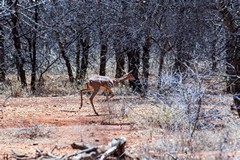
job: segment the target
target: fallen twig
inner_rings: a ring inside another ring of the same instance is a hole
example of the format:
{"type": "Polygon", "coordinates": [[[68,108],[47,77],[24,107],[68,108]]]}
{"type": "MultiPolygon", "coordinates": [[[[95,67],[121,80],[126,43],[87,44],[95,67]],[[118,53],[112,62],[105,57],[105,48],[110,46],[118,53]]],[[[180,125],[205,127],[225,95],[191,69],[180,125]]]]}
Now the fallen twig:
{"type": "Polygon", "coordinates": [[[45,152],[38,148],[35,148],[36,152],[36,153],[35,157],[26,155],[27,154],[20,154],[12,150],[13,154],[13,158],[21,160],[23,159],[26,160],[34,159],[57,160],[81,160],[94,159],[98,160],[115,159],[122,159],[126,156],[128,160],[133,159],[129,156],[125,155],[125,149],[124,149],[126,142],[126,138],[122,137],[124,138],[116,138],[111,141],[110,145],[106,146],[99,146],[89,147],[85,145],[75,144],[77,143],[72,143],[71,145],[73,149],[80,149],[80,150],[74,153],[67,155],[57,156],[53,154],[53,152],[57,147],[58,146],[54,146],[50,151],[46,152],[45,152]]]}

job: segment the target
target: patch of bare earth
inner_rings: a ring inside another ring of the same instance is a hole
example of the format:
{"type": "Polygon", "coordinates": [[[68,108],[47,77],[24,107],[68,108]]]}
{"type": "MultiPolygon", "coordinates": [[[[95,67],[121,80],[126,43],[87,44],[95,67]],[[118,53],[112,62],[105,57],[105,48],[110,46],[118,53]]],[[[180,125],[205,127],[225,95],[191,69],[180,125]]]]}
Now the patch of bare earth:
{"type": "MultiPolygon", "coordinates": [[[[36,147],[46,151],[57,145],[58,149],[54,151],[56,155],[58,154],[62,155],[65,154],[74,153],[70,145],[74,142],[88,144],[93,146],[98,145],[105,145],[112,140],[110,139],[121,137],[123,136],[127,138],[127,150],[131,151],[132,148],[136,148],[144,143],[148,143],[151,138],[150,135],[147,135],[142,131],[133,127],[133,122],[131,122],[126,118],[114,118],[114,115],[109,115],[109,109],[112,105],[107,102],[103,102],[104,96],[99,96],[94,99],[96,110],[99,112],[100,116],[95,116],[91,106],[88,101],[87,97],[85,95],[83,108],[79,111],[80,100],[79,96],[52,97],[38,97],[16,98],[10,98],[4,103],[6,97],[1,97],[0,103],[5,105],[2,108],[2,118],[0,121],[0,160],[3,154],[11,154],[13,149],[14,150],[20,153],[24,153],[34,155],[36,147]]],[[[115,99],[114,105],[118,108],[118,99],[115,99]]]]}

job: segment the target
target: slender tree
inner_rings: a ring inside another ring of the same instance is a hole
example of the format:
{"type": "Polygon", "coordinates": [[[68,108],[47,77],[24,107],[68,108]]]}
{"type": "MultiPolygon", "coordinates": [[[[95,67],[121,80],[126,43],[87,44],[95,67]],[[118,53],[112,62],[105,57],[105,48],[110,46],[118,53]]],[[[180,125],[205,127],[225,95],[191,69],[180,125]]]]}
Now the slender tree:
{"type": "Polygon", "coordinates": [[[115,53],[116,65],[116,72],[115,77],[118,78],[120,78],[123,74],[124,76],[125,61],[125,53],[123,52],[117,52],[115,53]]]}
{"type": "Polygon", "coordinates": [[[141,36],[144,37],[144,43],[142,47],[143,52],[142,53],[142,95],[145,96],[147,95],[148,89],[149,70],[150,68],[150,51],[152,44],[151,32],[152,12],[149,8],[152,8],[151,3],[144,1],[140,1],[137,7],[139,15],[139,22],[143,24],[142,31],[141,30],[142,34],[141,36]]]}
{"type": "MultiPolygon", "coordinates": [[[[100,48],[100,65],[99,74],[103,76],[107,75],[106,74],[106,70],[107,56],[107,49],[108,51],[107,42],[102,38],[100,38],[100,43],[101,41],[100,48]]],[[[103,35],[103,33],[101,30],[100,32],[100,37],[104,36],[103,35]]]]}
{"type": "Polygon", "coordinates": [[[60,38],[60,34],[57,32],[56,31],[56,36],[58,41],[59,49],[60,54],[63,59],[64,59],[68,74],[69,80],[72,84],[74,82],[74,78],[73,74],[72,67],[70,60],[66,53],[65,49],[65,45],[63,45],[67,43],[63,43],[60,38]]]}
{"type": "Polygon", "coordinates": [[[33,19],[34,21],[34,27],[32,41],[31,40],[32,46],[32,54],[30,51],[31,55],[31,67],[32,65],[31,72],[31,91],[34,93],[36,89],[36,77],[37,61],[37,35],[38,25],[37,27],[39,16],[39,11],[38,0],[34,1],[31,2],[34,4],[35,4],[34,15],[33,19]]]}
{"type": "Polygon", "coordinates": [[[5,80],[6,69],[5,68],[5,59],[4,44],[4,35],[3,35],[4,33],[2,23],[0,25],[0,82],[4,82],[5,80]]]}
{"type": "Polygon", "coordinates": [[[142,85],[139,78],[140,59],[140,48],[136,47],[137,48],[127,51],[128,63],[128,71],[132,71],[132,75],[134,76],[135,80],[132,80],[128,83],[130,83],[130,87],[135,91],[141,94],[142,94],[142,85]]]}
{"type": "Polygon", "coordinates": [[[100,49],[100,63],[99,74],[103,76],[107,75],[106,74],[106,70],[107,56],[108,49],[107,40],[107,36],[106,32],[108,32],[103,29],[105,28],[104,25],[105,25],[104,22],[104,17],[105,19],[103,8],[102,1],[100,0],[98,0],[97,3],[98,10],[97,11],[99,14],[99,18],[98,27],[99,33],[100,49]]]}
{"type": "Polygon", "coordinates": [[[191,49],[189,46],[190,44],[188,40],[191,36],[189,32],[187,32],[187,26],[189,27],[192,25],[183,22],[186,21],[186,17],[185,17],[187,10],[185,7],[180,5],[180,9],[178,11],[177,21],[176,40],[176,50],[177,50],[175,58],[175,66],[174,66],[176,73],[184,73],[189,65],[190,65],[191,58],[190,49],[191,49]],[[181,26],[184,25],[185,25],[185,27],[181,26]]]}
{"type": "Polygon", "coordinates": [[[14,2],[11,0],[9,0],[9,5],[14,12],[11,13],[12,30],[12,34],[14,46],[16,50],[15,58],[16,62],[16,67],[18,72],[18,76],[20,77],[22,87],[25,88],[27,85],[26,78],[26,74],[24,68],[24,58],[22,56],[22,50],[20,36],[18,28],[19,25],[18,20],[19,22],[18,7],[18,0],[14,0],[16,1],[14,2]]]}
{"type": "Polygon", "coordinates": [[[81,84],[81,70],[80,63],[81,49],[81,43],[82,39],[81,39],[77,41],[76,46],[76,60],[75,58],[76,62],[76,81],[80,82],[81,84]]]}
{"type": "Polygon", "coordinates": [[[81,82],[85,79],[87,72],[88,65],[89,61],[89,55],[90,43],[90,39],[89,35],[84,39],[80,39],[77,44],[78,44],[76,63],[76,68],[77,66],[76,73],[76,80],[80,81],[81,82]],[[79,63],[80,61],[80,54],[81,56],[81,64],[79,63]],[[81,49],[82,47],[82,53],[81,51],[80,47],[81,49]]]}
{"type": "Polygon", "coordinates": [[[148,91],[148,80],[149,76],[150,62],[149,63],[150,57],[150,49],[152,42],[151,43],[151,38],[148,32],[147,32],[145,36],[145,42],[143,48],[142,60],[143,66],[142,76],[143,92],[143,96],[147,96],[146,95],[148,91]]]}
{"type": "Polygon", "coordinates": [[[125,45],[124,37],[126,36],[125,33],[126,33],[125,26],[124,22],[126,22],[127,7],[126,2],[122,1],[119,3],[119,7],[117,9],[120,11],[115,14],[115,19],[118,23],[112,28],[113,33],[112,36],[113,42],[113,46],[115,53],[116,68],[115,75],[116,78],[119,78],[124,75],[125,65],[127,47],[125,45]]]}

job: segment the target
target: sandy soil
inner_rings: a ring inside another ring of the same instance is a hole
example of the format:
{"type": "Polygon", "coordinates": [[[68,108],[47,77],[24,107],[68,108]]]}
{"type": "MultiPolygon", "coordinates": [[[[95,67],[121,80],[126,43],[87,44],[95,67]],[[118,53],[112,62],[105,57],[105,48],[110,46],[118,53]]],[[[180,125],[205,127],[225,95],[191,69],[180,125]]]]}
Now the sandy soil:
{"type": "Polygon", "coordinates": [[[137,153],[137,147],[140,151],[143,143],[151,143],[152,137],[144,130],[136,129],[133,122],[127,118],[116,118],[113,113],[110,115],[108,110],[109,106],[114,105],[114,107],[118,107],[119,103],[117,98],[113,99],[113,103],[103,102],[104,96],[97,96],[94,100],[96,108],[100,115],[101,116],[95,116],[92,108],[89,103],[86,94],[84,97],[84,107],[79,111],[80,97],[76,95],[75,96],[53,97],[38,97],[16,98],[10,98],[4,103],[6,98],[2,96],[0,101],[2,113],[0,121],[0,160],[3,154],[12,154],[11,150],[15,150],[16,152],[34,155],[36,147],[46,151],[48,151],[56,145],[59,147],[53,152],[57,155],[69,154],[74,152],[70,145],[72,142],[93,145],[106,145],[114,138],[122,137],[123,136],[127,138],[127,151],[133,154],[137,153]]]}

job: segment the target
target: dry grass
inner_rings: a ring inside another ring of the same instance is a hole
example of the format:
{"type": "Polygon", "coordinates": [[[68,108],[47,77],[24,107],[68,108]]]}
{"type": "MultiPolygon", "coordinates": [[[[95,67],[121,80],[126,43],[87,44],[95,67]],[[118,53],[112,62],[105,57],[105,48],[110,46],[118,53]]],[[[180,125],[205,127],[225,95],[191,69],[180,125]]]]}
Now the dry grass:
{"type": "Polygon", "coordinates": [[[50,135],[54,132],[52,128],[48,128],[40,125],[34,125],[30,127],[22,127],[16,131],[14,135],[15,135],[15,137],[19,138],[23,139],[21,138],[28,139],[35,139],[41,137],[50,137],[50,135]]]}
{"type": "MultiPolygon", "coordinates": [[[[36,96],[60,96],[76,94],[78,92],[78,88],[82,87],[74,83],[70,83],[67,77],[68,76],[60,75],[45,75],[44,80],[40,82],[36,82],[36,90],[34,94],[36,96]]],[[[16,76],[12,75],[9,75],[8,78],[9,83],[5,84],[0,84],[2,94],[9,95],[13,97],[26,97],[32,95],[31,89],[29,84],[28,87],[24,89],[22,88],[20,83],[16,76]]],[[[28,75],[27,79],[28,79],[27,83],[30,84],[30,78],[28,75]]]]}
{"type": "Polygon", "coordinates": [[[142,149],[142,159],[230,159],[240,159],[240,154],[238,151],[240,144],[240,120],[232,114],[228,105],[230,96],[214,96],[212,98],[212,104],[204,105],[202,111],[201,117],[198,121],[196,130],[194,132],[193,136],[191,136],[193,131],[193,123],[185,111],[185,107],[174,104],[170,105],[164,104],[160,104],[151,99],[146,99],[144,104],[141,99],[137,102],[126,102],[131,109],[128,115],[128,121],[133,122],[138,130],[145,130],[145,134],[150,137],[151,141],[147,144],[143,144],[142,149]],[[216,102],[218,105],[220,100],[222,101],[220,106],[216,106],[216,102]]]}

